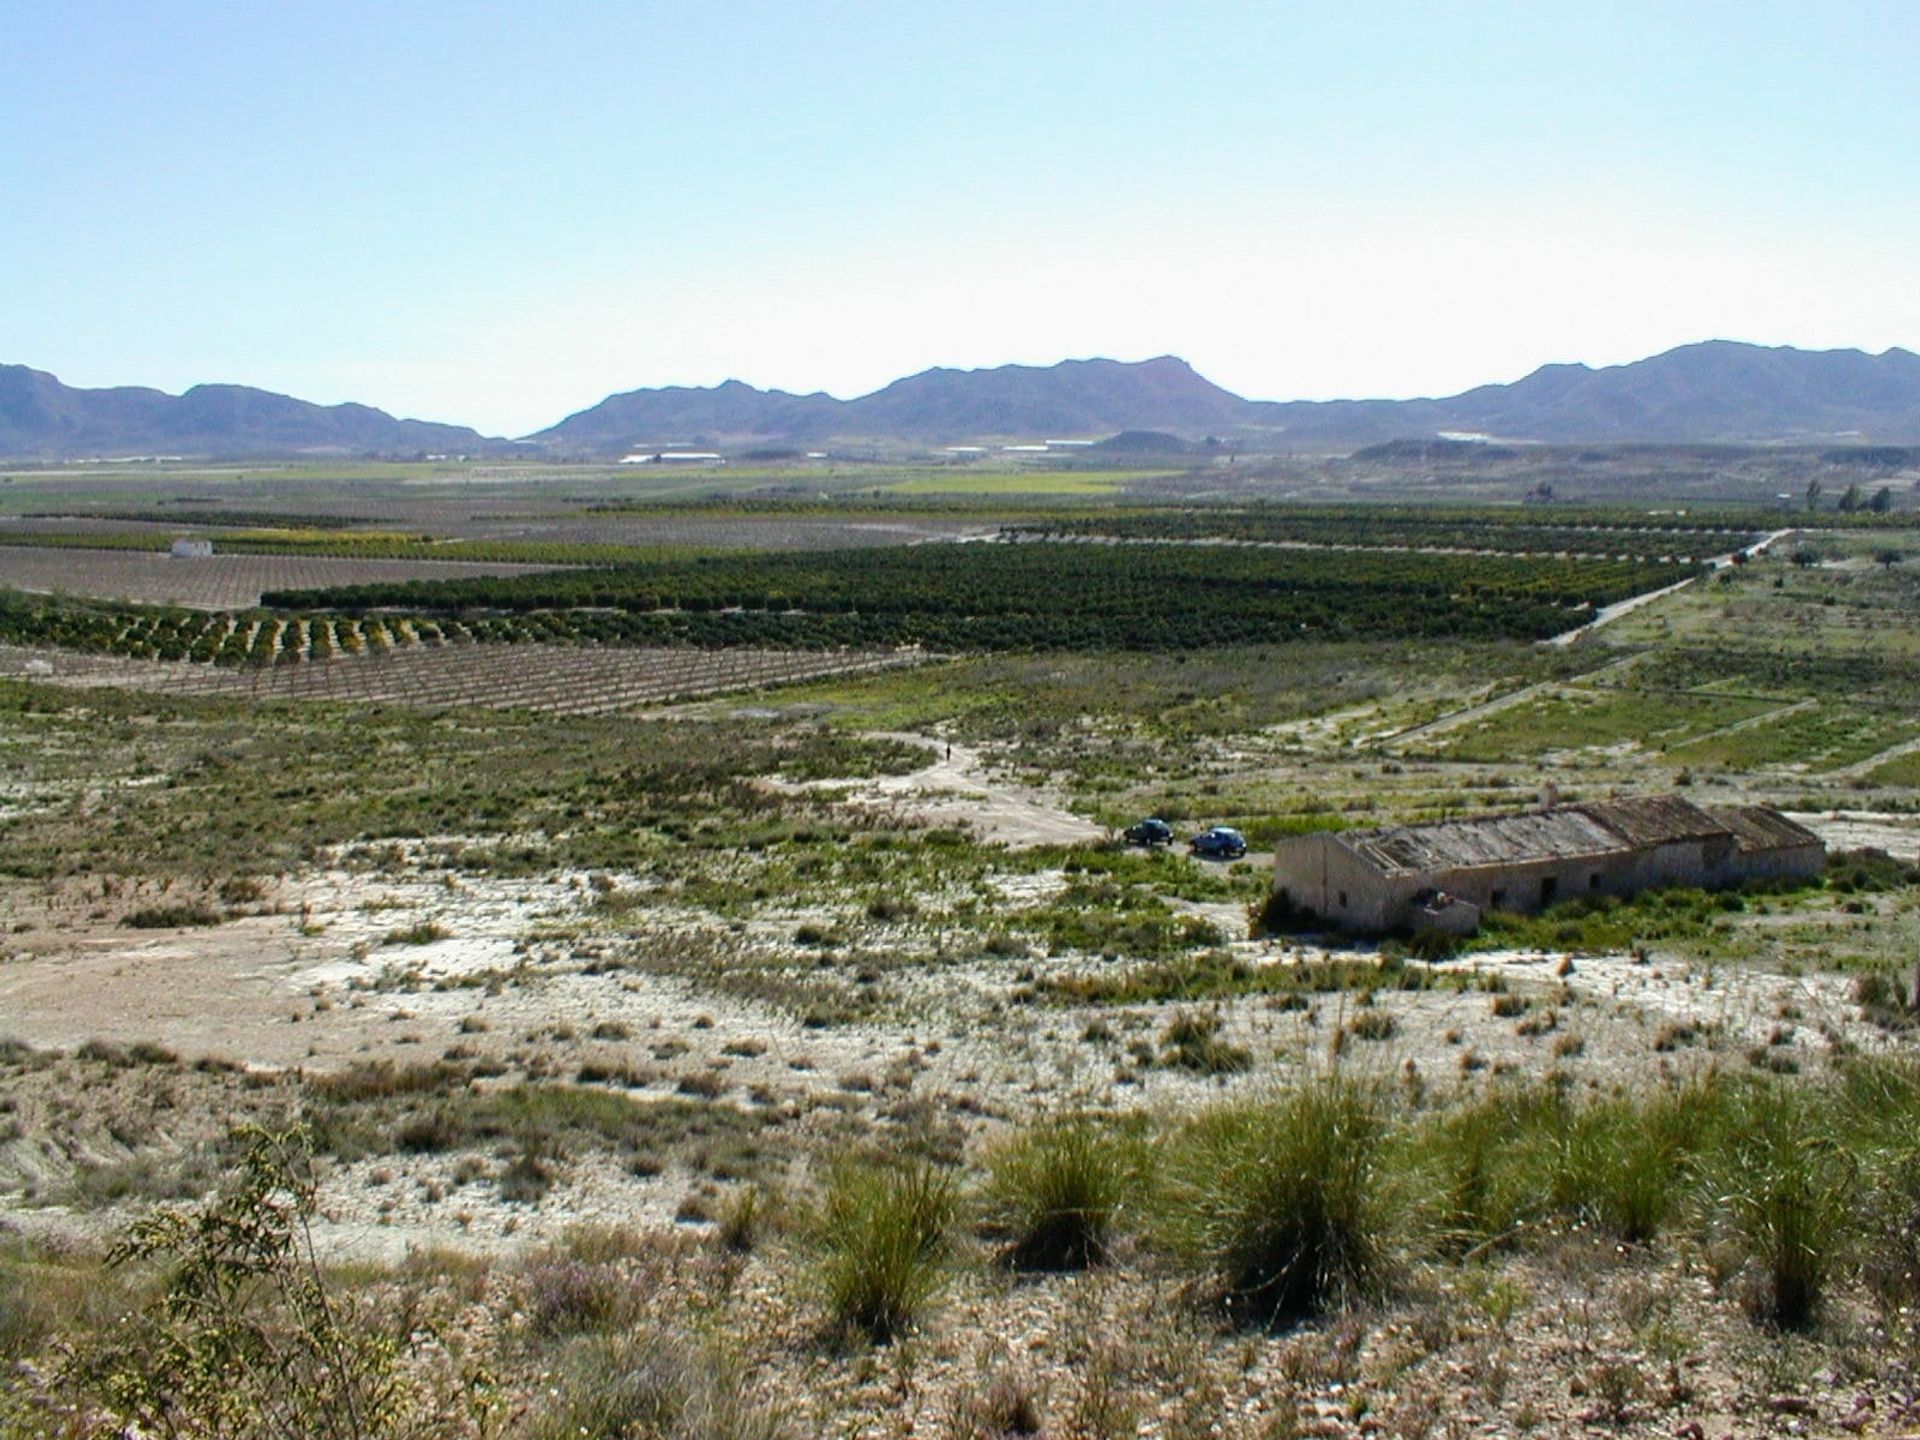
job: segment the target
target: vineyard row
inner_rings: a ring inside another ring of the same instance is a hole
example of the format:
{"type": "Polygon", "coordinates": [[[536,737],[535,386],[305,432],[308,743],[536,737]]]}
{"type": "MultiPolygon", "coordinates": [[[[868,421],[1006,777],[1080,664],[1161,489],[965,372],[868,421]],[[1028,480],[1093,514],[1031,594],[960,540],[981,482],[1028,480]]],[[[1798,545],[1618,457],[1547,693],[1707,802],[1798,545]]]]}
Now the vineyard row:
{"type": "Polygon", "coordinates": [[[218,696],[458,707],[519,708],[557,714],[590,714],[913,664],[925,658],[916,652],[592,650],[575,647],[531,645],[491,647],[424,647],[338,657],[323,663],[243,671],[214,666],[102,656],[78,656],[66,651],[0,649],[0,672],[72,685],[100,685],[186,696],[218,696]]]}

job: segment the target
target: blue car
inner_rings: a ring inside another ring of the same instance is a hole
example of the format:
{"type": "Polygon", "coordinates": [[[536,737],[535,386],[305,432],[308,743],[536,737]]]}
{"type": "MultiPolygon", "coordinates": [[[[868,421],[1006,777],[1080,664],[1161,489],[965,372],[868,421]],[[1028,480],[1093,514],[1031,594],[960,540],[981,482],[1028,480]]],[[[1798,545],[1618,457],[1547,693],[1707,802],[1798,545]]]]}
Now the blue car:
{"type": "Polygon", "coordinates": [[[1130,844],[1150,847],[1173,844],[1174,833],[1170,825],[1156,817],[1148,817],[1127,828],[1124,832],[1124,839],[1130,844]]]}
{"type": "Polygon", "coordinates": [[[1203,858],[1237,859],[1245,855],[1247,848],[1244,836],[1236,829],[1224,826],[1215,826],[1196,834],[1189,842],[1192,855],[1203,858]]]}

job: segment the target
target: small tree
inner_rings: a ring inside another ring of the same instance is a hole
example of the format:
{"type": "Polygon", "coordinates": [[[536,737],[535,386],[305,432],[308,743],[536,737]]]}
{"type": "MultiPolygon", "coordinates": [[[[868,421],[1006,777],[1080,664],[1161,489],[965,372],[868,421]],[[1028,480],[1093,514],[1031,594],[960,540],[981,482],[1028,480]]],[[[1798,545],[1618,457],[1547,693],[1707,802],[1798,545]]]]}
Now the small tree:
{"type": "Polygon", "coordinates": [[[1862,506],[1862,489],[1858,482],[1852,482],[1837,503],[1837,509],[1844,513],[1854,513],[1862,506]]]}
{"type": "Polygon", "coordinates": [[[246,1154],[230,1187],[198,1208],[166,1208],[137,1221],[109,1257],[111,1264],[151,1263],[160,1270],[157,1296],[99,1348],[76,1357],[69,1379],[102,1401],[127,1433],[181,1440],[364,1440],[408,1434],[416,1429],[412,1394],[398,1372],[399,1343],[379,1322],[328,1293],[309,1232],[316,1199],[309,1139],[303,1132],[246,1131],[246,1154]]]}
{"type": "Polygon", "coordinates": [[[1877,551],[1874,557],[1875,561],[1885,569],[1890,569],[1904,560],[1904,553],[1898,549],[1892,548],[1886,548],[1877,551]]]}
{"type": "Polygon", "coordinates": [[[1874,514],[1885,514],[1891,510],[1892,498],[1890,487],[1883,485],[1876,490],[1868,504],[1868,509],[1874,514]]]}
{"type": "Polygon", "coordinates": [[[1816,510],[1821,496],[1824,491],[1824,484],[1816,477],[1808,482],[1805,492],[1806,508],[1810,511],[1816,510]]]}

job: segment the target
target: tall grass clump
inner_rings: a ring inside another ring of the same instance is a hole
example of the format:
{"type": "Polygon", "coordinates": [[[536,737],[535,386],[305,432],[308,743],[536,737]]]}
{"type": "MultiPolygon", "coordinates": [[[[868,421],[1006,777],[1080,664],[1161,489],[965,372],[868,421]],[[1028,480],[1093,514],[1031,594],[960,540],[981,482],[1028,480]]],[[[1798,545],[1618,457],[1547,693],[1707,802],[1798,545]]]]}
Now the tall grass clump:
{"type": "Polygon", "coordinates": [[[574,1440],[583,1436],[625,1440],[780,1440],[791,1433],[778,1414],[748,1398],[737,1363],[698,1349],[678,1337],[645,1331],[576,1341],[564,1352],[545,1406],[533,1425],[534,1440],[574,1440]]]}
{"type": "Polygon", "coordinates": [[[1549,1205],[1545,1178],[1552,1170],[1552,1155],[1565,1126],[1566,1106],[1561,1093],[1549,1084],[1499,1083],[1477,1098],[1426,1116],[1413,1138],[1413,1163],[1429,1188],[1434,1220],[1444,1249],[1457,1253],[1492,1247],[1514,1236],[1549,1205]]]}
{"type": "Polygon", "coordinates": [[[631,1324],[640,1309],[641,1294],[638,1284],[617,1265],[586,1262],[559,1254],[537,1258],[526,1270],[526,1310],[532,1330],[538,1335],[549,1337],[612,1331],[631,1324]]]}
{"type": "Polygon", "coordinates": [[[1878,1057],[1852,1059],[1841,1071],[1840,1093],[1847,1110],[1846,1129],[1862,1162],[1860,1219],[1861,1271],[1866,1290],[1876,1302],[1884,1329],[1911,1345],[1920,1335],[1920,1065],[1911,1060],[1878,1057]]]}
{"type": "Polygon", "coordinates": [[[1106,1260],[1126,1209],[1137,1200],[1145,1180],[1145,1150],[1137,1140],[1089,1116],[1074,1115],[1042,1122],[1006,1140],[988,1155],[988,1178],[983,1195],[986,1224],[1005,1240],[1004,1259],[1015,1268],[1037,1270],[1077,1270],[1106,1260]]]}
{"type": "Polygon", "coordinates": [[[1390,1276],[1389,1227],[1405,1226],[1412,1216],[1394,1212],[1386,1150],[1389,1123],[1379,1094],[1355,1082],[1327,1077],[1270,1100],[1224,1106],[1198,1116],[1175,1141],[1164,1213],[1167,1238],[1174,1248],[1215,1285],[1235,1319],[1250,1325],[1286,1324],[1379,1293],[1390,1276]]]}
{"type": "Polygon", "coordinates": [[[11,1374],[15,1363],[33,1358],[66,1326],[89,1330],[106,1327],[133,1305],[136,1289],[89,1256],[40,1246],[17,1236],[0,1234],[0,1374],[11,1374]]]}
{"type": "Polygon", "coordinates": [[[1815,1318],[1851,1238],[1861,1168],[1841,1129],[1842,1113],[1826,1090],[1776,1081],[1752,1081],[1729,1098],[1704,1195],[1709,1230],[1732,1245],[1745,1263],[1748,1308],[1755,1318],[1783,1329],[1802,1329],[1815,1318]]]}
{"type": "Polygon", "coordinates": [[[1217,1011],[1200,1012],[1180,1011],[1175,1014],[1161,1035],[1163,1064],[1205,1075],[1222,1075],[1242,1072],[1252,1067],[1252,1052],[1219,1038],[1224,1022],[1217,1011]]]}
{"type": "Polygon", "coordinates": [[[844,1163],[833,1171],[816,1218],[817,1280],[832,1326],[843,1333],[861,1333],[878,1344],[909,1330],[925,1306],[941,1289],[958,1199],[952,1174],[924,1162],[883,1165],[844,1163]]]}
{"type": "Polygon", "coordinates": [[[1567,1116],[1552,1159],[1550,1200],[1556,1208],[1578,1216],[1629,1244],[1643,1244],[1658,1235],[1673,1219],[1692,1179],[1692,1158],[1710,1136],[1726,1097],[1725,1087],[1709,1080],[1643,1094],[1598,1100],[1567,1116]]]}

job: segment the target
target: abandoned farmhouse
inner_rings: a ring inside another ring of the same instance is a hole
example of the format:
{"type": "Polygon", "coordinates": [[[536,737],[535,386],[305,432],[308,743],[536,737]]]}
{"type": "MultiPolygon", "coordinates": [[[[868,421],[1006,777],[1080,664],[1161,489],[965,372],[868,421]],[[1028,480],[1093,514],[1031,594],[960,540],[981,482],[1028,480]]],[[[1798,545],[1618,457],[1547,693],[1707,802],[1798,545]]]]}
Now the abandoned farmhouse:
{"type": "Polygon", "coordinates": [[[1758,879],[1811,877],[1823,866],[1824,845],[1810,830],[1766,807],[1703,808],[1675,795],[1637,797],[1356,832],[1321,832],[1293,837],[1277,846],[1274,891],[1284,906],[1347,932],[1365,934],[1433,928],[1462,933],[1473,930],[1488,909],[1527,913],[1575,896],[1623,895],[1658,886],[1727,887],[1758,879]]]}

